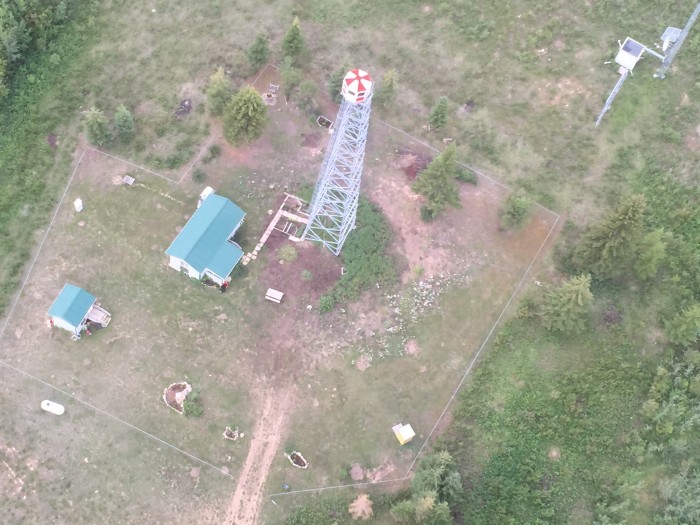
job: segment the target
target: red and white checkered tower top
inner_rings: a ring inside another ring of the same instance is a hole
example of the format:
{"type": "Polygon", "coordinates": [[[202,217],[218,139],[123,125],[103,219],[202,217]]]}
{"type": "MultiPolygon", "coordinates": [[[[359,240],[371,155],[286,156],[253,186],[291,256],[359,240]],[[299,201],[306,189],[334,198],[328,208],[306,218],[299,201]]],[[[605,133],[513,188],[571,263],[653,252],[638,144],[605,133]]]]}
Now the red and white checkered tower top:
{"type": "Polygon", "coordinates": [[[346,74],[342,82],[341,93],[346,100],[353,103],[363,103],[370,94],[372,90],[373,83],[369,74],[365,71],[361,69],[353,69],[346,74]]]}

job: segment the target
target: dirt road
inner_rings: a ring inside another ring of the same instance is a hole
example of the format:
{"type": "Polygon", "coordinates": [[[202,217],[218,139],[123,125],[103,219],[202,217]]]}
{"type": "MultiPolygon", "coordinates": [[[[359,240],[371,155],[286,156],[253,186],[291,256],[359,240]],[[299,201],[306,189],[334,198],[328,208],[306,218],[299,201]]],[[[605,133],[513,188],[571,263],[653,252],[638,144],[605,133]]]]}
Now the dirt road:
{"type": "Polygon", "coordinates": [[[291,405],[293,397],[290,389],[280,387],[277,391],[267,390],[261,397],[261,404],[262,410],[257,419],[257,425],[251,436],[251,443],[249,452],[238,481],[237,487],[230,502],[224,523],[228,525],[254,525],[259,523],[260,508],[262,503],[264,486],[273,460],[280,451],[279,448],[291,409],[291,405]]]}

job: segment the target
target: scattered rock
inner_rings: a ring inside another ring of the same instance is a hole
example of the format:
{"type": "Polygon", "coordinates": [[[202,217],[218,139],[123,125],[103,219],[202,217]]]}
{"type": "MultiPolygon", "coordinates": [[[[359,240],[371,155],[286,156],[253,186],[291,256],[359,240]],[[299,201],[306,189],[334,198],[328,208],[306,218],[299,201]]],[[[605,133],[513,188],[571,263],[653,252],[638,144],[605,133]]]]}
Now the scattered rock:
{"type": "Polygon", "coordinates": [[[16,328],[14,334],[17,339],[21,339],[23,334],[23,329],[20,328],[16,328]]]}
{"type": "Polygon", "coordinates": [[[228,319],[227,315],[224,313],[222,313],[216,316],[217,321],[218,320],[224,321],[228,319]]]}
{"type": "Polygon", "coordinates": [[[190,476],[195,479],[199,477],[200,475],[200,467],[193,467],[190,472],[190,476]]]}
{"type": "Polygon", "coordinates": [[[547,454],[549,459],[553,460],[557,460],[559,459],[561,454],[559,449],[555,447],[552,447],[547,454]]]}
{"type": "Polygon", "coordinates": [[[227,475],[229,474],[229,468],[225,466],[222,466],[220,470],[221,470],[222,474],[227,475]]]}
{"type": "Polygon", "coordinates": [[[86,222],[81,220],[81,221],[78,222],[78,226],[82,227],[85,226],[86,222]]]}

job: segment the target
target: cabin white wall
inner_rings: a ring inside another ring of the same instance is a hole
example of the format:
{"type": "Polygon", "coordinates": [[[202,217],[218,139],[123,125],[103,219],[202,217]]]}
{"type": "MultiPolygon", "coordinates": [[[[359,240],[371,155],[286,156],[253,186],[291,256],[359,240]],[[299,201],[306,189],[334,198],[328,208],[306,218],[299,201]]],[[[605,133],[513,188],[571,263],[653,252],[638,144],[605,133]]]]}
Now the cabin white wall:
{"type": "Polygon", "coordinates": [[[179,258],[170,255],[169,266],[178,271],[186,271],[191,278],[199,279],[201,278],[201,274],[193,268],[188,265],[185,261],[179,258]]]}
{"type": "Polygon", "coordinates": [[[54,326],[64,329],[72,333],[76,333],[76,327],[73,326],[66,321],[57,317],[52,317],[54,324],[54,326]]]}

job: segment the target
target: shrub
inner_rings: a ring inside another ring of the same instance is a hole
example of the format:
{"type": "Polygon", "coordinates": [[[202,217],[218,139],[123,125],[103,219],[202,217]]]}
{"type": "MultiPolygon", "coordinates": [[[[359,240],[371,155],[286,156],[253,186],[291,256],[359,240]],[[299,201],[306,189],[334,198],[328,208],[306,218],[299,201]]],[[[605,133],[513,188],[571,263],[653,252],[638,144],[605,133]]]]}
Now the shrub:
{"type": "Polygon", "coordinates": [[[454,177],[459,181],[474,185],[478,185],[478,180],[476,174],[470,170],[462,169],[458,169],[454,177]]]}
{"type": "Polygon", "coordinates": [[[287,262],[292,262],[297,259],[298,255],[297,250],[292,246],[287,244],[282,246],[279,251],[279,256],[282,261],[287,262]]]}
{"type": "Polygon", "coordinates": [[[108,121],[101,110],[94,106],[84,113],[84,124],[88,141],[92,144],[99,146],[104,145],[108,140],[109,136],[108,121]]]}
{"type": "Polygon", "coordinates": [[[311,271],[307,270],[303,270],[301,273],[301,279],[305,281],[310,281],[313,279],[313,275],[311,271]]]}
{"type": "Polygon", "coordinates": [[[523,225],[529,216],[532,208],[533,203],[529,196],[520,192],[514,192],[509,195],[500,211],[500,222],[503,229],[517,228],[523,225]]]}
{"type": "Polygon", "coordinates": [[[187,396],[183,404],[184,415],[188,417],[193,417],[197,418],[203,416],[203,409],[200,403],[199,396],[199,392],[196,390],[192,390],[187,396]]]}
{"type": "Polygon", "coordinates": [[[324,313],[331,311],[335,305],[335,300],[332,294],[325,294],[319,298],[319,312],[324,313]]]}
{"type": "Polygon", "coordinates": [[[210,146],[206,154],[202,158],[203,163],[207,164],[215,159],[220,155],[221,151],[221,147],[216,144],[210,146]]]}
{"type": "Polygon", "coordinates": [[[198,168],[193,171],[192,175],[192,179],[197,183],[201,183],[205,181],[207,177],[205,172],[202,169],[198,168]]]}

